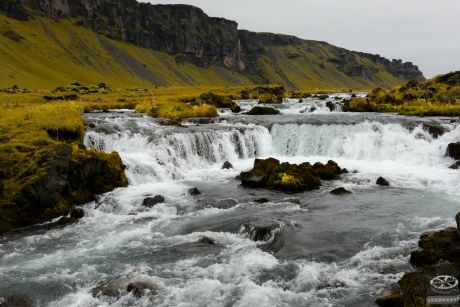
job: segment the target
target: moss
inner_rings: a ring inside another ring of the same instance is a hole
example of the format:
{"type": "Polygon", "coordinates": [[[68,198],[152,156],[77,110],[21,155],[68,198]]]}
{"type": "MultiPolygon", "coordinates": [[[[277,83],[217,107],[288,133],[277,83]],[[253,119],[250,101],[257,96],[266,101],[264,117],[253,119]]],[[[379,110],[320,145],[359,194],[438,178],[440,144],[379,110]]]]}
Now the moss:
{"type": "Polygon", "coordinates": [[[248,112],[245,114],[252,115],[276,115],[280,114],[280,111],[276,109],[272,108],[265,107],[255,106],[248,112]]]}

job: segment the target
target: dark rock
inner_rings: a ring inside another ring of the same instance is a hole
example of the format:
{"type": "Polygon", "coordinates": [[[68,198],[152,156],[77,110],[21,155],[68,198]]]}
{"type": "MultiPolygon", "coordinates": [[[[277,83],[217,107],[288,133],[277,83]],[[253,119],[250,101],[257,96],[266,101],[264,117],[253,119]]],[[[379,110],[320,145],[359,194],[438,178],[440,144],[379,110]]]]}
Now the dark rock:
{"type": "Polygon", "coordinates": [[[280,222],[270,219],[262,219],[260,220],[252,221],[243,225],[244,232],[248,234],[249,238],[254,241],[267,241],[274,236],[275,232],[281,230],[282,226],[280,222]]]}
{"type": "Polygon", "coordinates": [[[276,109],[272,108],[266,107],[255,106],[248,112],[245,114],[252,115],[276,115],[280,114],[280,111],[276,109]]]}
{"type": "Polygon", "coordinates": [[[317,95],[316,98],[320,100],[325,100],[329,98],[329,95],[317,95]]]}
{"type": "Polygon", "coordinates": [[[460,211],[455,217],[456,222],[457,226],[457,233],[459,237],[460,235],[460,211]]]}
{"type": "Polygon", "coordinates": [[[10,296],[6,302],[0,303],[0,307],[32,307],[34,306],[32,302],[26,297],[22,295],[18,294],[14,294],[10,296]]]}
{"type": "Polygon", "coordinates": [[[437,138],[445,133],[445,129],[441,126],[439,124],[433,123],[423,123],[423,126],[424,130],[428,131],[434,138],[437,138]]]}
{"type": "Polygon", "coordinates": [[[260,203],[261,204],[269,202],[269,199],[265,198],[261,198],[254,201],[257,203],[260,203]]]}
{"type": "MultiPolygon", "coordinates": [[[[127,182],[124,171],[124,167],[118,153],[107,154],[93,150],[78,150],[74,151],[70,145],[62,144],[44,147],[30,155],[29,162],[35,169],[35,173],[24,173],[17,179],[24,183],[11,201],[13,205],[0,205],[0,230],[23,227],[45,222],[68,213],[72,205],[81,205],[95,200],[96,195],[108,192],[118,187],[126,186],[127,182]]],[[[76,220],[79,213],[75,212],[73,216],[67,217],[76,220]]]]}
{"type": "Polygon", "coordinates": [[[334,195],[343,195],[349,194],[353,193],[349,191],[342,187],[339,187],[339,188],[332,190],[330,193],[334,195]]]}
{"type": "Polygon", "coordinates": [[[390,186],[390,184],[385,178],[381,177],[379,177],[376,182],[377,185],[384,186],[390,186]]]}
{"type": "Polygon", "coordinates": [[[448,167],[451,169],[459,169],[460,167],[460,161],[456,161],[455,163],[448,167]]]}
{"type": "Polygon", "coordinates": [[[155,197],[149,197],[144,199],[142,205],[146,207],[151,208],[158,204],[166,202],[164,197],[160,195],[156,195],[155,197]]]}
{"type": "Polygon", "coordinates": [[[341,172],[343,174],[348,174],[349,173],[347,169],[345,168],[343,168],[341,172]]]}
{"type": "Polygon", "coordinates": [[[387,292],[389,293],[384,293],[384,296],[376,300],[375,303],[381,307],[404,307],[403,300],[403,298],[401,294],[399,285],[395,285],[387,292]]]}
{"type": "Polygon", "coordinates": [[[217,255],[223,250],[225,246],[219,243],[211,244],[197,240],[199,241],[180,244],[167,247],[163,247],[153,252],[151,256],[153,260],[154,259],[156,263],[173,263],[183,259],[186,259],[201,256],[210,256],[217,255]]]}
{"type": "Polygon", "coordinates": [[[233,169],[233,165],[229,162],[228,161],[224,162],[224,163],[222,167],[222,169],[233,169]]]}
{"type": "Polygon", "coordinates": [[[196,188],[191,188],[188,192],[190,195],[195,196],[203,194],[197,189],[199,188],[194,187],[196,188]]]}
{"type": "Polygon", "coordinates": [[[69,215],[71,215],[69,216],[76,219],[80,219],[83,218],[85,214],[83,209],[81,208],[75,208],[71,210],[69,215]]]}
{"type": "Polygon", "coordinates": [[[296,193],[316,189],[321,185],[321,180],[330,180],[338,178],[341,172],[341,168],[334,161],[330,161],[325,165],[318,163],[312,166],[310,163],[303,163],[299,165],[285,163],[280,163],[277,159],[270,158],[265,160],[257,159],[255,160],[253,169],[247,172],[243,172],[236,178],[241,180],[243,186],[255,188],[265,188],[277,190],[289,193],[296,193]]]}
{"type": "Polygon", "coordinates": [[[450,157],[456,160],[460,160],[460,142],[458,143],[452,143],[448,145],[447,154],[450,157]]]}
{"type": "Polygon", "coordinates": [[[118,298],[122,296],[125,292],[126,287],[126,283],[120,280],[113,280],[106,284],[101,285],[95,288],[91,291],[93,297],[107,296],[108,297],[118,298]]]}
{"type": "Polygon", "coordinates": [[[211,238],[206,236],[202,236],[199,240],[199,242],[207,244],[212,245],[216,244],[216,241],[215,240],[211,238]]]}
{"type": "Polygon", "coordinates": [[[226,209],[231,208],[237,205],[238,203],[238,201],[234,199],[228,198],[230,199],[224,199],[217,202],[217,203],[213,206],[217,208],[226,209]]]}
{"type": "Polygon", "coordinates": [[[332,101],[328,101],[327,100],[326,105],[330,110],[332,113],[336,108],[335,102],[334,104],[332,101]]]}
{"type": "Polygon", "coordinates": [[[153,296],[157,294],[157,287],[154,285],[150,283],[144,282],[132,282],[127,286],[127,290],[128,292],[132,292],[133,296],[137,297],[138,298],[145,296],[153,296]]]}

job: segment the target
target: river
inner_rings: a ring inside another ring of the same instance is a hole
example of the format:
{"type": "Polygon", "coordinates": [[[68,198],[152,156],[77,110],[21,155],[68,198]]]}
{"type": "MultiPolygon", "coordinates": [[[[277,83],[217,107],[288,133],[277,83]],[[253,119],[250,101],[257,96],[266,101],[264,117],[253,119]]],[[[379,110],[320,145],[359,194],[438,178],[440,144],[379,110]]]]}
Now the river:
{"type": "MultiPolygon", "coordinates": [[[[118,150],[126,167],[129,186],[103,195],[95,202],[83,206],[86,216],[77,223],[63,228],[8,234],[0,242],[0,288],[6,293],[20,292],[33,299],[38,306],[365,306],[372,306],[375,299],[409,269],[408,255],[416,248],[419,235],[423,232],[452,226],[460,203],[460,171],[447,168],[454,162],[445,156],[447,145],[460,139],[459,122],[448,118],[411,118],[390,114],[342,113],[340,105],[332,113],[322,100],[309,99],[302,103],[290,99],[278,107],[282,114],[274,116],[235,115],[222,109],[219,119],[188,120],[181,127],[164,125],[161,121],[126,110],[85,114],[86,121],[92,124],[85,136],[85,146],[109,152],[118,150]],[[235,178],[241,171],[251,169],[255,158],[272,157],[293,163],[335,160],[350,172],[339,180],[325,182],[320,190],[291,195],[265,190],[243,188],[235,178]],[[142,281],[156,285],[159,293],[153,298],[145,297],[138,299],[127,293],[118,298],[93,297],[91,289],[114,280],[123,282],[142,281]],[[251,241],[244,225],[249,222],[266,219],[274,220],[281,225],[269,243],[251,241]],[[436,139],[425,129],[424,122],[443,126],[447,132],[436,139]],[[142,202],[147,196],[163,195],[166,201],[151,208],[142,207],[142,202]],[[353,193],[345,196],[334,196],[328,192],[337,187],[344,187],[353,193]],[[213,238],[218,244],[207,246],[196,242],[203,236],[213,238]],[[374,184],[380,175],[391,183],[391,187],[381,187],[374,184]],[[194,197],[187,192],[196,186],[203,194],[194,197]],[[222,163],[230,161],[235,169],[222,170],[222,163]],[[263,197],[271,200],[263,205],[254,201],[263,197]]],[[[247,111],[255,102],[241,100],[241,107],[247,111]]]]}

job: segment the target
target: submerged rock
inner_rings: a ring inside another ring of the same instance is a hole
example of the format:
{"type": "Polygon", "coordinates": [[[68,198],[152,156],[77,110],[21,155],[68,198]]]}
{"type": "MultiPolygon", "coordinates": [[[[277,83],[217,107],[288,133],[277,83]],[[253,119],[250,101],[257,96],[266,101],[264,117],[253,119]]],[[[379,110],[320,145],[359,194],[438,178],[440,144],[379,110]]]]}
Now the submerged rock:
{"type": "Polygon", "coordinates": [[[156,195],[155,197],[149,197],[144,199],[142,205],[145,207],[151,208],[158,204],[166,202],[164,197],[160,195],[156,195]]]}
{"type": "Polygon", "coordinates": [[[385,178],[381,177],[379,177],[376,182],[377,185],[384,186],[390,186],[390,184],[385,178]]]}
{"type": "Polygon", "coordinates": [[[108,297],[118,298],[125,294],[126,283],[121,280],[117,279],[117,280],[110,281],[109,283],[105,284],[103,284],[95,288],[91,291],[93,297],[107,296],[108,297]]]}
{"type": "Polygon", "coordinates": [[[0,307],[32,307],[34,306],[31,300],[30,300],[26,297],[20,294],[12,294],[7,300],[3,302],[0,301],[0,307]]]}
{"type": "Polygon", "coordinates": [[[216,244],[216,241],[215,240],[211,238],[206,236],[202,236],[199,240],[199,242],[212,245],[216,244]]]}
{"type": "Polygon", "coordinates": [[[222,169],[233,169],[233,165],[228,161],[224,162],[224,163],[222,167],[222,169]]]}
{"type": "Polygon", "coordinates": [[[374,302],[381,307],[403,307],[403,298],[400,292],[400,288],[399,285],[395,285],[386,293],[384,293],[384,297],[380,298],[379,298],[374,302]]]}
{"type": "Polygon", "coordinates": [[[459,169],[460,167],[460,161],[456,161],[455,163],[448,167],[451,169],[459,169]]]}
{"type": "Polygon", "coordinates": [[[132,292],[133,296],[137,297],[138,298],[145,296],[153,296],[157,294],[157,287],[154,285],[150,283],[144,282],[132,282],[127,286],[127,290],[128,292],[132,292]]]}
{"type": "Polygon", "coordinates": [[[224,249],[224,245],[215,242],[215,244],[211,244],[205,240],[202,243],[201,239],[195,242],[184,243],[160,248],[152,253],[152,260],[156,263],[172,263],[180,260],[185,259],[207,255],[217,255],[224,249]]]}
{"type": "Polygon", "coordinates": [[[231,208],[237,205],[238,203],[238,201],[234,199],[228,198],[230,199],[224,199],[217,202],[217,203],[213,206],[217,208],[226,209],[231,208]]]}
{"type": "Polygon", "coordinates": [[[269,202],[269,199],[267,198],[262,198],[255,200],[256,203],[260,203],[261,204],[269,202]]]}
{"type": "Polygon", "coordinates": [[[315,189],[321,186],[321,180],[330,180],[338,178],[342,171],[340,167],[334,161],[330,161],[325,165],[321,163],[317,163],[313,166],[309,163],[303,163],[299,165],[286,163],[282,163],[274,158],[269,158],[264,160],[258,159],[255,160],[253,169],[247,172],[243,172],[237,177],[241,182],[243,186],[255,188],[265,188],[277,190],[289,193],[296,193],[315,189]]]}
{"type": "Polygon", "coordinates": [[[448,145],[447,154],[450,157],[456,160],[460,160],[460,142],[458,143],[451,143],[448,145]]]}
{"type": "Polygon", "coordinates": [[[248,234],[249,238],[254,241],[267,241],[274,236],[275,232],[280,230],[282,228],[282,224],[276,220],[268,219],[263,219],[259,220],[253,221],[247,223],[243,225],[243,232],[248,234]]]}
{"type": "Polygon", "coordinates": [[[342,187],[338,187],[340,188],[335,189],[330,192],[330,194],[337,195],[345,195],[353,193],[349,191],[342,187]]]}
{"type": "Polygon", "coordinates": [[[199,188],[194,187],[196,188],[193,188],[189,189],[188,193],[193,196],[201,195],[202,193],[197,189],[199,188]]]}
{"type": "Polygon", "coordinates": [[[437,138],[445,133],[445,129],[439,124],[435,123],[423,123],[423,129],[427,131],[435,138],[437,138]]]}

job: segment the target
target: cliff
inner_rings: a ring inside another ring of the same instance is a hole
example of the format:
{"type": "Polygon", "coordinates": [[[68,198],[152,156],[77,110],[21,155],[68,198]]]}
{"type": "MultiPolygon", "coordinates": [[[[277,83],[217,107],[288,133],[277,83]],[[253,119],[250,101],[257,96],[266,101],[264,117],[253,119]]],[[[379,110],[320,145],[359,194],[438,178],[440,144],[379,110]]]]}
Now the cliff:
{"type": "MultiPolygon", "coordinates": [[[[150,69],[145,70],[149,63],[142,63],[128,51],[128,55],[112,42],[120,42],[172,56],[174,60],[171,65],[179,71],[174,73],[182,82],[190,85],[203,84],[202,80],[184,72],[182,65],[192,64],[199,69],[213,68],[218,70],[217,74],[228,84],[261,83],[280,83],[289,87],[297,87],[308,82],[316,86],[370,86],[375,85],[388,87],[409,79],[423,79],[422,73],[411,63],[404,63],[398,60],[390,61],[380,56],[349,51],[321,42],[303,40],[292,36],[252,32],[238,29],[238,23],[226,19],[209,17],[200,8],[184,5],[153,5],[130,0],[3,0],[0,4],[0,12],[8,18],[0,27],[3,36],[18,43],[29,44],[25,35],[12,26],[11,19],[22,23],[37,24],[37,19],[42,28],[46,39],[57,40],[64,51],[75,58],[75,48],[66,45],[55,33],[54,27],[63,25],[58,22],[50,23],[49,19],[57,21],[71,21],[73,27],[89,29],[97,35],[97,39],[102,51],[116,58],[131,69],[134,75],[145,81],[159,85],[177,85],[174,81],[157,74],[150,69]]],[[[71,29],[69,35],[82,30],[71,29]]]]}

